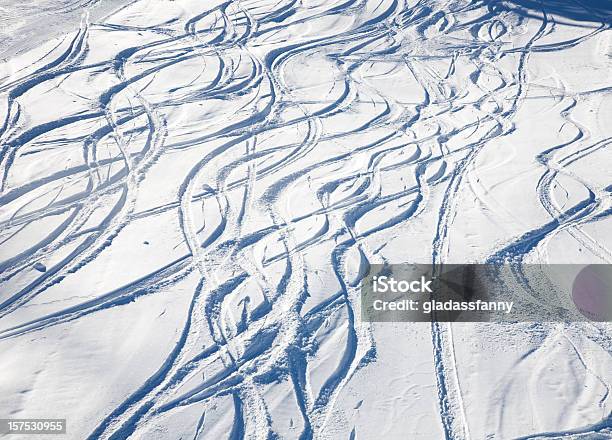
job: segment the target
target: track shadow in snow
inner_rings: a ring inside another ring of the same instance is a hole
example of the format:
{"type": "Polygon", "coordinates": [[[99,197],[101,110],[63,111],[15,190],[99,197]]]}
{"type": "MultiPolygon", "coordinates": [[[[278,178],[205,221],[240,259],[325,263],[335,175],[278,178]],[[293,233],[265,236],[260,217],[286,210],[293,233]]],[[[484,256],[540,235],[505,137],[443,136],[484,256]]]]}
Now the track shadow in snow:
{"type": "Polygon", "coordinates": [[[585,22],[584,25],[603,23],[609,26],[612,24],[612,0],[507,0],[503,1],[497,0],[489,0],[488,3],[496,8],[509,9],[524,16],[541,19],[543,16],[543,10],[548,15],[552,15],[557,19],[564,18],[579,22],[585,22]]]}

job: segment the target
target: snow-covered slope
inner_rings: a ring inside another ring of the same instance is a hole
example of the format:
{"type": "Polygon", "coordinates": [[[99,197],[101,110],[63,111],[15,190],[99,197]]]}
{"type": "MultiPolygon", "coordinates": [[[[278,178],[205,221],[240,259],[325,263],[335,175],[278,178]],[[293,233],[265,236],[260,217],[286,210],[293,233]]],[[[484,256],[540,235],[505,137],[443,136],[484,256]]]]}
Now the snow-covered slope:
{"type": "Polygon", "coordinates": [[[105,18],[87,13],[88,1],[48,10],[49,18],[70,30],[56,38],[42,26],[28,24],[23,2],[3,1],[6,17],[19,17],[45,42],[28,51],[16,25],[2,41],[1,53],[9,54],[0,72],[0,418],[67,418],[68,438],[176,439],[180,438],[455,439],[542,437],[610,438],[611,432],[612,335],[609,323],[448,324],[444,323],[364,323],[359,316],[359,283],[370,263],[456,263],[471,262],[612,263],[612,125],[612,42],[610,5],[604,1],[336,0],[127,0],[105,18]]]}
{"type": "Polygon", "coordinates": [[[84,13],[89,20],[98,20],[121,7],[127,5],[131,2],[123,0],[0,0],[0,60],[5,61],[19,53],[35,48],[53,38],[73,32],[77,27],[84,13]]]}

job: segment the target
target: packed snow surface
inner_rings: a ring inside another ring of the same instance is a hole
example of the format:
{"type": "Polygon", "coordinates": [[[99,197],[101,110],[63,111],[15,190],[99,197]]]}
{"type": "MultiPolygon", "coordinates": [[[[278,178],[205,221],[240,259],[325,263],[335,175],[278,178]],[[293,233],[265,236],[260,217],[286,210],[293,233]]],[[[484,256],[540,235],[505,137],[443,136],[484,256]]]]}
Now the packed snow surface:
{"type": "Polygon", "coordinates": [[[611,3],[592,0],[143,0],[116,2],[101,14],[98,1],[1,1],[0,82],[0,418],[67,418],[68,439],[202,439],[233,438],[408,439],[612,438],[612,327],[607,323],[536,322],[511,324],[367,323],[360,319],[359,282],[371,263],[463,263],[467,262],[612,263],[612,62],[611,3]]]}

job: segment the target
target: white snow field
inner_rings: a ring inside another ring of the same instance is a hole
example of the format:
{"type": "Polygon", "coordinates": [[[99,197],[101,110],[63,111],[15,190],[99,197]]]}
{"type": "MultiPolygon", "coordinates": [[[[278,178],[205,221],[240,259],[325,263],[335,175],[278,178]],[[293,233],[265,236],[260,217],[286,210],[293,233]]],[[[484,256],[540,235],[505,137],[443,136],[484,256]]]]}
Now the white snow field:
{"type": "Polygon", "coordinates": [[[102,2],[78,0],[44,2],[1,0],[0,129],[0,418],[67,418],[67,435],[48,438],[93,439],[417,439],[612,438],[612,326],[608,323],[367,323],[360,320],[359,283],[371,263],[464,263],[469,262],[612,263],[612,1],[592,0],[142,0],[106,3],[104,13],[94,11],[102,2]]]}

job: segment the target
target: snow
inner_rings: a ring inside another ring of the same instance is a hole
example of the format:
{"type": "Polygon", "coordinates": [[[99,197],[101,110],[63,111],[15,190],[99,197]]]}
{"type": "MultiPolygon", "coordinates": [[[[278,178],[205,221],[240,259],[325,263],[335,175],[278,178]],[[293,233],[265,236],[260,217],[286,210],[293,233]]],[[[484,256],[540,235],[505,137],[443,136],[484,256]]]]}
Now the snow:
{"type": "Polygon", "coordinates": [[[360,282],[371,263],[612,263],[612,189],[610,178],[612,127],[612,7],[603,0],[499,0],[175,0],[2,2],[0,10],[0,313],[0,418],[67,418],[67,438],[271,438],[362,439],[607,438],[612,436],[612,328],[608,322],[450,323],[366,323],[360,317],[360,282]]]}

